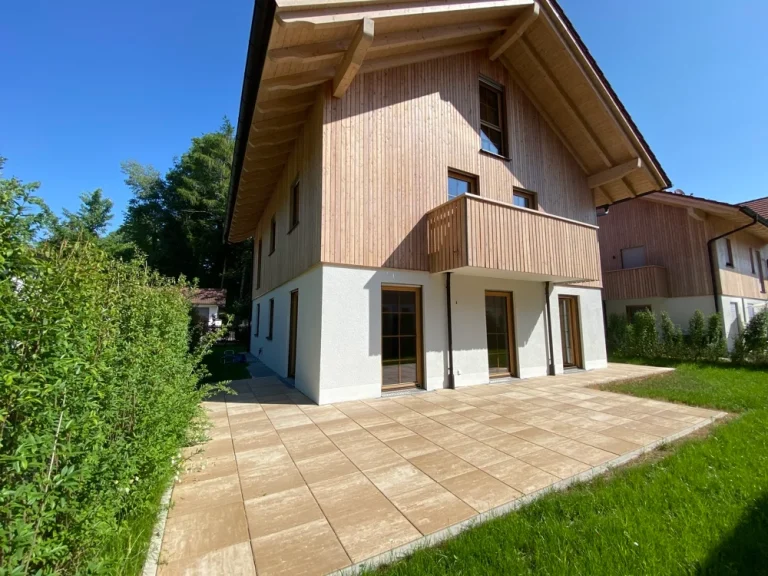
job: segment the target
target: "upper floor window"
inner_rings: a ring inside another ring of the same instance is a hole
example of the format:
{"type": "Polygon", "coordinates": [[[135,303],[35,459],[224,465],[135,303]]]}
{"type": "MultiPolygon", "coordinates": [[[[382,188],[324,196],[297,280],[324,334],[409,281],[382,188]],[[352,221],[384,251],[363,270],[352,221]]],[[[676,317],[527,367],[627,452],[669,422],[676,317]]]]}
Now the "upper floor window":
{"type": "Polygon", "coordinates": [[[762,259],[760,251],[756,251],[757,268],[759,281],[759,286],[760,292],[764,294],[766,292],[765,283],[764,273],[762,259]]]}
{"type": "Polygon", "coordinates": [[[504,96],[502,88],[485,80],[481,80],[479,88],[480,100],[480,117],[481,149],[496,154],[504,156],[506,139],[504,121],[504,96]]]}
{"type": "Polygon", "coordinates": [[[273,214],[270,224],[270,247],[269,254],[274,253],[276,246],[276,218],[273,214]]]}
{"type": "Polygon", "coordinates": [[[725,265],[732,268],[734,267],[732,245],[730,239],[726,239],[726,260],[725,265]]]}
{"type": "Polygon", "coordinates": [[[646,265],[646,250],[645,246],[639,246],[636,247],[621,249],[622,269],[638,268],[646,265]]]}
{"type": "Polygon", "coordinates": [[[266,338],[269,340],[273,339],[274,315],[274,299],[269,299],[269,307],[268,330],[268,334],[266,338]]]}
{"type": "Polygon", "coordinates": [[[519,189],[514,189],[513,196],[513,205],[534,210],[537,209],[536,197],[535,194],[530,192],[519,189]]]}
{"type": "Polygon", "coordinates": [[[255,325],[255,336],[257,337],[259,336],[260,318],[260,303],[256,303],[255,325]]]}
{"type": "Polygon", "coordinates": [[[262,257],[262,239],[259,237],[256,256],[256,290],[260,289],[261,285],[261,279],[262,257]]]}
{"type": "Polygon", "coordinates": [[[297,180],[292,187],[290,199],[290,219],[289,234],[299,223],[299,206],[300,196],[299,181],[297,180]]]}
{"type": "MultiPolygon", "coordinates": [[[[750,247],[749,250],[750,259],[751,269],[752,274],[755,274],[756,270],[755,266],[754,251],[752,247],[750,247]]],[[[758,261],[759,263],[759,258],[758,261]]]]}
{"type": "Polygon", "coordinates": [[[463,194],[477,194],[477,177],[452,170],[448,170],[448,200],[451,200],[463,194]]]}

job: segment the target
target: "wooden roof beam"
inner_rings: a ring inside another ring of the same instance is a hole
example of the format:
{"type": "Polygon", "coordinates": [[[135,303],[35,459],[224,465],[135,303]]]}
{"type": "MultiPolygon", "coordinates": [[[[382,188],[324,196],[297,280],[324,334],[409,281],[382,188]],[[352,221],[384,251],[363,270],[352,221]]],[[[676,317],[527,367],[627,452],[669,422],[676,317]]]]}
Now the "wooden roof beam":
{"type": "Polygon", "coordinates": [[[344,94],[356,76],[373,41],[374,33],[374,21],[369,18],[364,18],[361,22],[350,45],[341,63],[336,72],[333,83],[333,96],[340,99],[344,94]]]}
{"type": "Polygon", "coordinates": [[[306,114],[302,113],[297,113],[278,117],[267,120],[251,123],[251,134],[263,134],[277,132],[303,125],[306,120],[306,114]]]}
{"type": "Polygon", "coordinates": [[[631,160],[595,174],[588,177],[588,187],[594,188],[619,180],[631,173],[644,167],[641,158],[635,158],[631,160]]]}
{"type": "Polygon", "coordinates": [[[352,24],[364,18],[376,19],[416,16],[439,16],[444,14],[461,12],[474,13],[485,10],[495,10],[533,5],[533,0],[427,0],[419,2],[397,2],[371,3],[361,6],[359,1],[350,5],[332,6],[325,4],[311,6],[304,10],[278,11],[275,17],[280,26],[286,27],[293,26],[344,26],[352,24]]]}
{"type": "Polygon", "coordinates": [[[493,43],[489,49],[489,57],[491,61],[495,60],[516,42],[524,33],[529,26],[538,18],[540,11],[540,5],[536,1],[533,5],[525,10],[506,31],[506,32],[493,43]]]}
{"type": "Polygon", "coordinates": [[[316,86],[322,84],[328,80],[333,79],[336,71],[332,68],[321,68],[323,69],[312,70],[289,75],[280,76],[265,80],[261,84],[260,89],[268,93],[287,91],[297,91],[316,86]]]}
{"type": "Polygon", "coordinates": [[[481,39],[459,44],[400,54],[366,61],[361,68],[360,73],[367,73],[379,70],[388,69],[420,62],[454,55],[469,52],[486,48],[488,43],[487,39],[481,39]]]}
{"type": "Polygon", "coordinates": [[[287,134],[279,134],[261,137],[257,143],[253,143],[249,138],[248,145],[249,149],[259,150],[291,142],[297,139],[298,135],[298,130],[293,133],[287,134]]]}
{"type": "Polygon", "coordinates": [[[295,112],[307,109],[316,101],[316,95],[314,92],[307,92],[284,98],[257,102],[256,106],[256,110],[261,113],[265,114],[277,112],[295,112]]]}

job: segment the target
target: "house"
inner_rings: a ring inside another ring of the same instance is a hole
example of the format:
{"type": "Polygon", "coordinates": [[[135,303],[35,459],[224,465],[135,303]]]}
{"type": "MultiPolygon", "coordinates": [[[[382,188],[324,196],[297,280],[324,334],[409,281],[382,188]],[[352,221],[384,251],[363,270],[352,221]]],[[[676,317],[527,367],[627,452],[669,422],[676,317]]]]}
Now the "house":
{"type": "Polygon", "coordinates": [[[397,1],[385,0],[257,0],[245,72],[225,234],[229,242],[254,241],[253,309],[251,351],[281,375],[294,378],[296,387],[319,404],[381,396],[383,391],[417,387],[431,389],[487,383],[498,378],[525,378],[606,366],[596,208],[670,186],[668,178],[561,8],[552,0],[397,1]]]}
{"type": "Polygon", "coordinates": [[[226,305],[226,289],[197,288],[188,291],[188,297],[196,315],[209,326],[221,326],[222,322],[219,318],[219,309],[226,305]]]}
{"type": "Polygon", "coordinates": [[[672,192],[657,192],[632,201],[611,206],[606,215],[599,217],[599,237],[603,276],[603,294],[607,314],[626,314],[629,319],[638,310],[649,309],[658,314],[665,310],[674,322],[687,330],[689,320],[697,309],[707,314],[722,313],[726,333],[731,346],[741,326],[765,306],[767,300],[765,278],[768,254],[768,220],[747,205],[734,205],[672,192]]]}

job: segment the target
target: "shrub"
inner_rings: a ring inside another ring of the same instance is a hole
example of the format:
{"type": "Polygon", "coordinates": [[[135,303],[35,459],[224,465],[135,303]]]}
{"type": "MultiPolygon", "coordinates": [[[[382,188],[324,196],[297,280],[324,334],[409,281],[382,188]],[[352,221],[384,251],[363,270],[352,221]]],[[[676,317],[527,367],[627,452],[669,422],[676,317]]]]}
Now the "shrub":
{"type": "Polygon", "coordinates": [[[689,342],[689,352],[694,360],[699,360],[705,356],[707,345],[707,336],[705,319],[703,314],[700,310],[696,310],[689,322],[689,330],[688,334],[689,342]]]}
{"type": "Polygon", "coordinates": [[[197,386],[202,370],[198,366],[205,347],[189,352],[189,307],[179,283],[160,277],[138,261],[126,263],[113,260],[98,248],[86,243],[34,245],[33,238],[40,231],[41,217],[29,212],[32,190],[13,180],[0,180],[0,441],[0,573],[62,574],[119,571],[104,559],[104,552],[133,516],[155,509],[157,489],[169,481],[175,470],[173,462],[181,448],[202,426],[200,402],[209,390],[197,386]]]}
{"type": "Polygon", "coordinates": [[[660,345],[662,353],[666,356],[672,358],[679,358],[683,353],[683,335],[680,327],[674,324],[666,311],[662,311],[660,317],[661,339],[660,345]]]}
{"type": "Polygon", "coordinates": [[[711,360],[715,361],[727,357],[728,353],[726,337],[724,332],[722,316],[716,313],[709,316],[707,320],[706,336],[707,342],[707,357],[711,360]]]}
{"type": "Polygon", "coordinates": [[[627,347],[628,336],[627,329],[628,327],[626,319],[623,315],[615,314],[611,314],[608,318],[606,333],[606,345],[609,353],[620,355],[625,354],[627,347]]]}
{"type": "Polygon", "coordinates": [[[742,331],[746,359],[759,363],[765,363],[768,359],[768,312],[764,309],[757,313],[753,317],[742,331]]]}
{"type": "Polygon", "coordinates": [[[629,347],[629,351],[631,355],[647,358],[652,358],[658,355],[659,351],[659,343],[656,325],[656,318],[653,312],[649,311],[639,311],[634,315],[629,336],[630,343],[629,347]]]}

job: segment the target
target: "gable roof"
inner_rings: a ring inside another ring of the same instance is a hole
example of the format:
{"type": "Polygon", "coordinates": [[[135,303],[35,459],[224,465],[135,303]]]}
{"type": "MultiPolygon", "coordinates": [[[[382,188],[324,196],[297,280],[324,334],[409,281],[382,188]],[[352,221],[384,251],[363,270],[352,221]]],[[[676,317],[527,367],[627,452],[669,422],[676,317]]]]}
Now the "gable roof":
{"type": "Polygon", "coordinates": [[[489,58],[500,61],[586,173],[597,205],[606,205],[671,186],[669,178],[556,0],[256,0],[239,114],[225,234],[230,242],[250,237],[290,156],[292,141],[299,137],[307,111],[317,99],[319,87],[332,81],[334,95],[340,97],[357,74],[478,50],[486,50],[489,58]]]}
{"type": "Polygon", "coordinates": [[[751,209],[758,213],[761,217],[768,218],[768,197],[760,198],[740,203],[740,205],[751,209]]]}
{"type": "Polygon", "coordinates": [[[191,304],[199,306],[212,305],[225,306],[227,289],[196,288],[198,289],[191,289],[187,292],[187,296],[191,304]]]}

